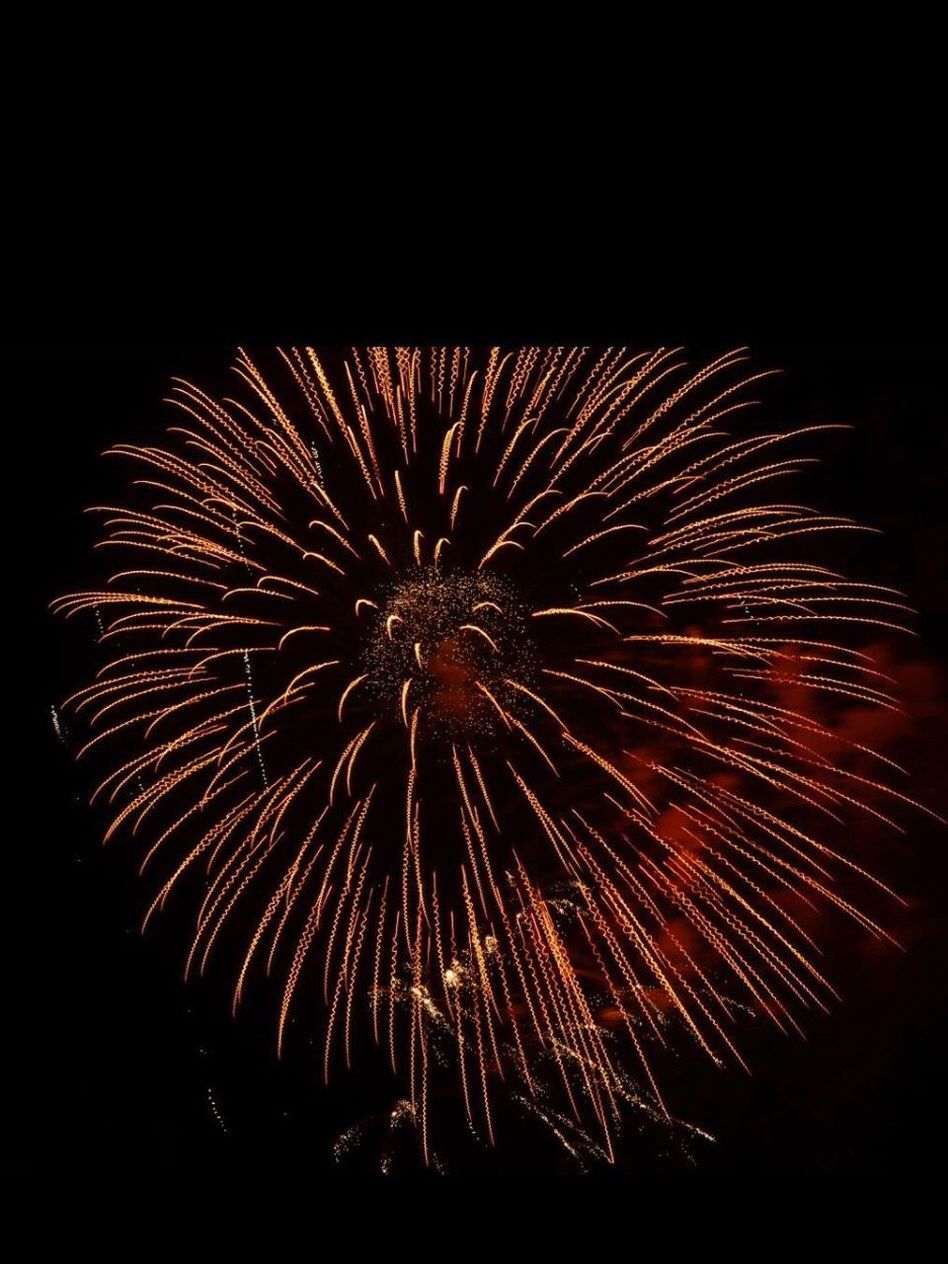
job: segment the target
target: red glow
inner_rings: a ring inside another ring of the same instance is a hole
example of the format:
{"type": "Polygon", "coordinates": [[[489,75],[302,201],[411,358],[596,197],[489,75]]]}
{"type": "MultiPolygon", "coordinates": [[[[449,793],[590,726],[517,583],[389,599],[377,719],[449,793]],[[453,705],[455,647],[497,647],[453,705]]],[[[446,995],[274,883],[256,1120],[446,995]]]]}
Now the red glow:
{"type": "Polygon", "coordinates": [[[432,708],[445,718],[459,720],[470,716],[474,710],[484,707],[484,700],[477,688],[475,673],[464,653],[465,649],[462,639],[455,635],[445,638],[436,646],[427,664],[428,670],[436,682],[436,687],[432,696],[432,708]]]}

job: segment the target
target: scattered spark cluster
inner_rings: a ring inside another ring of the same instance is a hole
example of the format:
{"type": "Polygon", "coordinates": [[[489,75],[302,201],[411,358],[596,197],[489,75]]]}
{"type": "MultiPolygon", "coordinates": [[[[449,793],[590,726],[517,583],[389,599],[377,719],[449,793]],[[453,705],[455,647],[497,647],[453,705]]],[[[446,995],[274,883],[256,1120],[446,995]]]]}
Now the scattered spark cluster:
{"type": "Polygon", "coordinates": [[[668,1118],[657,1071],[664,1047],[683,1037],[716,1061],[743,1064],[736,1019],[746,1009],[786,1030],[834,997],[815,942],[815,910],[845,916],[873,937],[889,937],[849,888],[887,889],[860,864],[851,826],[868,815],[893,826],[887,805],[913,802],[891,786],[892,762],[833,730],[833,702],[893,708],[886,677],[852,641],[868,629],[902,629],[907,607],[892,589],[844,578],[821,549],[831,534],[866,530],[842,517],[810,510],[776,489],[805,464],[799,445],[824,426],[783,433],[747,427],[750,393],[762,378],[737,350],[693,370],[678,350],[369,348],[342,355],[280,350],[266,369],[241,351],[231,397],[176,380],[169,400],[180,414],[164,446],[116,446],[138,471],[128,503],[104,507],[103,551],[122,559],[105,585],[58,600],[59,611],[96,619],[104,663],[68,704],[89,729],[79,755],[107,762],[93,799],[110,807],[106,841],[123,830],[144,841],[143,869],[160,876],[145,922],[172,900],[193,903],[194,929],[186,970],[203,972],[215,954],[236,962],[233,1006],[260,975],[280,980],[276,1038],[281,1051],[294,1012],[322,1009],[321,1073],[381,1051],[402,1088],[395,1126],[409,1120],[425,1163],[435,1163],[435,1134],[444,1102],[459,1103],[474,1135],[492,1144],[498,1091],[536,1115],[571,1152],[611,1159],[629,1109],[668,1118]]]}
{"type": "Polygon", "coordinates": [[[381,702],[386,702],[408,727],[410,710],[418,713],[420,733],[464,740],[476,733],[484,737],[496,729],[505,710],[516,712],[523,710],[515,679],[531,679],[530,642],[526,619],[508,585],[495,575],[450,573],[431,566],[398,582],[375,619],[365,654],[365,687],[381,702]]]}
{"type": "MultiPolygon", "coordinates": [[[[376,1157],[379,1175],[391,1175],[396,1169],[400,1141],[415,1138],[417,1125],[415,1110],[411,1102],[405,1099],[398,1099],[390,1111],[380,1115],[368,1117],[349,1127],[337,1137],[332,1148],[333,1156],[337,1163],[343,1163],[361,1149],[370,1149],[376,1157]]],[[[448,1168],[439,1154],[433,1150],[429,1153],[429,1167],[438,1174],[446,1174],[448,1168]]]]}

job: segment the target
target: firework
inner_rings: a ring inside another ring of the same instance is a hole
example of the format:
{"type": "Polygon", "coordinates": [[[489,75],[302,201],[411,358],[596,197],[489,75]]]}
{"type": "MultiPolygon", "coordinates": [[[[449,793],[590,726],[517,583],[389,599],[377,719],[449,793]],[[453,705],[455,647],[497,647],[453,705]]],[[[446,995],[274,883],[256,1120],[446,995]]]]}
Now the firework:
{"type": "Polygon", "coordinates": [[[280,980],[275,1039],[282,1050],[292,1012],[317,1000],[323,1012],[321,1074],[351,1063],[374,1041],[390,1062],[426,1162],[433,1156],[433,1083],[450,1079],[474,1132],[495,1141],[493,1101],[501,1087],[561,1133],[580,1127],[608,1159],[630,1101],[664,1115],[657,1065],[668,1042],[681,1035],[715,1060],[742,1063],[735,1018],[745,1008],[787,1030],[834,996],[813,944],[813,909],[836,910],[881,939],[889,933],[841,892],[853,881],[886,890],[837,839],[866,813],[891,824],[888,804],[912,803],[875,770],[892,762],[839,736],[820,712],[823,701],[892,708],[886,678],[851,640],[869,629],[902,630],[908,609],[894,590],[845,578],[815,549],[829,534],[868,529],[788,501],[777,488],[805,464],[800,441],[827,426],[776,433],[747,428],[752,389],[768,374],[748,371],[738,350],[693,371],[679,351],[533,347],[509,352],[458,347],[279,351],[264,365],[240,351],[235,396],[219,399],[177,380],[168,400],[180,413],[164,447],[115,447],[138,470],[128,506],[104,506],[104,548],[122,560],[105,585],[55,602],[67,616],[90,612],[108,660],[68,704],[89,726],[81,757],[111,759],[92,798],[111,805],[106,841],[122,830],[145,841],[143,868],[159,876],[145,923],[173,897],[195,908],[187,970],[203,972],[215,952],[234,962],[234,1007],[259,975],[280,980]]]}

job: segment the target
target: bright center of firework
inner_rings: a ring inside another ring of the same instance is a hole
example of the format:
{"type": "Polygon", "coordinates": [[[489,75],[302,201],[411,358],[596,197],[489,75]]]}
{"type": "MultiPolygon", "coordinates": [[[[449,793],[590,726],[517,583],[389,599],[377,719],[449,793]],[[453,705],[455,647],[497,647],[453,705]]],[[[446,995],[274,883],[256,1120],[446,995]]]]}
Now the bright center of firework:
{"type": "Polygon", "coordinates": [[[495,731],[498,724],[505,727],[504,712],[517,706],[511,681],[523,678],[529,669],[530,645],[523,608],[510,586],[496,576],[445,572],[430,567],[414,571],[393,585],[375,623],[366,651],[366,670],[377,699],[410,727],[416,715],[427,731],[457,738],[495,731]]]}

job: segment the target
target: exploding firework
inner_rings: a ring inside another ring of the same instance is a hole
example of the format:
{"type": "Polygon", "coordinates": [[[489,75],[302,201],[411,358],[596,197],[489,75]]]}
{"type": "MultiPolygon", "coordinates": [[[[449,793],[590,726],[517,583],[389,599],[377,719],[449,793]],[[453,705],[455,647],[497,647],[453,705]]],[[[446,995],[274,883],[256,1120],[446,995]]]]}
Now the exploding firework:
{"type": "Polygon", "coordinates": [[[907,608],[893,589],[845,579],[814,547],[830,534],[868,529],[783,499],[774,490],[804,465],[799,440],[829,426],[744,434],[750,389],[763,378],[737,350],[691,372],[677,350],[359,348],[344,356],[297,349],[275,353],[266,369],[242,351],[234,364],[240,397],[219,399],[177,380],[168,401],[181,412],[165,447],[115,447],[139,469],[128,507],[106,507],[103,546],[124,559],[105,585],[55,602],[68,617],[89,611],[108,660],[68,704],[90,728],[79,755],[112,759],[92,798],[112,805],[106,840],[123,830],[147,840],[142,868],[160,875],[144,924],[172,898],[193,901],[195,922],[186,970],[204,972],[213,952],[235,961],[234,1007],[258,975],[280,980],[275,1039],[282,1050],[294,1007],[322,1008],[322,1074],[376,1043],[401,1081],[398,1119],[409,1118],[427,1163],[447,1083],[476,1134],[493,1143],[496,1093],[505,1091],[564,1137],[574,1128],[608,1159],[630,1103],[664,1116],[658,1071],[663,1048],[681,1035],[715,1060],[743,1064],[735,1019],[746,1008],[786,1030],[835,995],[817,960],[812,912],[821,907],[884,939],[888,932],[842,893],[854,882],[886,890],[838,840],[866,813],[890,824],[888,803],[913,803],[872,770],[892,762],[836,732],[819,708],[842,699],[869,708],[894,707],[885,676],[852,641],[868,629],[901,630],[907,608]]]}

